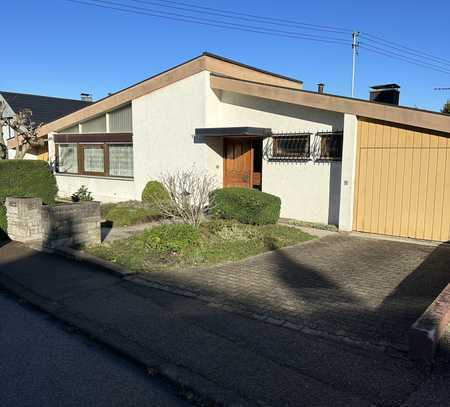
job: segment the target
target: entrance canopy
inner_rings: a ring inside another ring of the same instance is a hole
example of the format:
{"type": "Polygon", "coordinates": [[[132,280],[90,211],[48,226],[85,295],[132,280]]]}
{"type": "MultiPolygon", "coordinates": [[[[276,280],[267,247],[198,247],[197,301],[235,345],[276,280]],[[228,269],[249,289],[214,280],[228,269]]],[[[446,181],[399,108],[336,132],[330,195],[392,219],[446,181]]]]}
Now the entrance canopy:
{"type": "Polygon", "coordinates": [[[272,136],[272,131],[270,128],[250,127],[221,127],[219,128],[197,128],[195,131],[195,136],[208,137],[239,137],[264,138],[272,136]]]}

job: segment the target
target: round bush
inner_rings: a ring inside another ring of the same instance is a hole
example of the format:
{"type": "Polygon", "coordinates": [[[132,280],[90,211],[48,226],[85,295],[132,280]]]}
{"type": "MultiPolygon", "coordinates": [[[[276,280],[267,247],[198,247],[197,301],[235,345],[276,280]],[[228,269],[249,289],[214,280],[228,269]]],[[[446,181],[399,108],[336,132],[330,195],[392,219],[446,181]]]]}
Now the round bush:
{"type": "Polygon", "coordinates": [[[6,216],[4,206],[6,197],[34,197],[41,198],[44,204],[53,204],[57,193],[57,188],[55,176],[50,170],[47,162],[38,160],[0,160],[0,230],[6,233],[6,216]]]}
{"type": "Polygon", "coordinates": [[[281,202],[280,198],[276,196],[256,190],[243,188],[225,188],[213,191],[210,195],[210,214],[214,217],[219,218],[236,220],[242,223],[253,224],[257,225],[274,224],[278,222],[280,214],[281,202]]]}
{"type": "Polygon", "coordinates": [[[168,192],[161,182],[155,181],[149,181],[146,185],[142,193],[142,201],[150,204],[154,204],[158,202],[169,200],[170,197],[168,192]]]}

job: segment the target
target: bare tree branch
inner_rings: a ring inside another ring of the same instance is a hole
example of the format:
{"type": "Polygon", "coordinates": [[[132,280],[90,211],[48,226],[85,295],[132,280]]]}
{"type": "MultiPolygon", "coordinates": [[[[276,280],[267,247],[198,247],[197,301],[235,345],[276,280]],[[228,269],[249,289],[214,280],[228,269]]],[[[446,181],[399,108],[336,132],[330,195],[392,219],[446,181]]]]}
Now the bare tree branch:
{"type": "Polygon", "coordinates": [[[45,146],[45,139],[38,137],[39,130],[43,123],[37,124],[31,120],[32,112],[30,109],[25,109],[15,114],[16,115],[9,124],[12,130],[14,130],[16,139],[16,152],[15,159],[23,159],[28,152],[34,147],[45,146]]]}
{"type": "Polygon", "coordinates": [[[8,157],[8,150],[3,134],[3,129],[7,124],[7,120],[5,116],[6,106],[6,104],[2,101],[0,101],[0,160],[7,159],[8,157]]]}
{"type": "Polygon", "coordinates": [[[172,174],[166,173],[161,176],[161,182],[167,190],[170,196],[169,201],[165,200],[156,201],[156,205],[163,215],[173,219],[180,218],[187,223],[197,227],[201,222],[204,216],[205,211],[208,206],[209,195],[212,190],[215,189],[216,181],[215,177],[210,176],[205,173],[199,173],[194,167],[189,170],[181,170],[172,174]]]}

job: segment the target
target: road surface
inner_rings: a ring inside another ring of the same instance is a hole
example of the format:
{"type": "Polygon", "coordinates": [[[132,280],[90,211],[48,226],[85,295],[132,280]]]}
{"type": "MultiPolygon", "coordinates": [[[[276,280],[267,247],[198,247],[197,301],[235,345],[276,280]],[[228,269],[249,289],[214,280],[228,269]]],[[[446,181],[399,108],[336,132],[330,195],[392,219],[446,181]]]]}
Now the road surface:
{"type": "Polygon", "coordinates": [[[23,305],[0,289],[0,407],[78,406],[118,406],[122,407],[131,406],[187,406],[191,404],[178,398],[173,388],[168,384],[145,373],[143,369],[83,336],[69,332],[63,325],[28,305],[23,305]]]}

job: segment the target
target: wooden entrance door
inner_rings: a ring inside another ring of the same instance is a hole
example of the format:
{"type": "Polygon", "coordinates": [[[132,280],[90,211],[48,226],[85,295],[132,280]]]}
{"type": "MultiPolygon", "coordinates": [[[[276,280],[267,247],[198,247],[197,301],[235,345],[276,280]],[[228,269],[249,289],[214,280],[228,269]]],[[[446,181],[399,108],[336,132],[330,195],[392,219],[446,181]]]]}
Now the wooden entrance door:
{"type": "Polygon", "coordinates": [[[224,139],[224,187],[237,187],[252,188],[253,184],[253,150],[251,141],[231,139],[224,139]]]}

